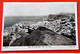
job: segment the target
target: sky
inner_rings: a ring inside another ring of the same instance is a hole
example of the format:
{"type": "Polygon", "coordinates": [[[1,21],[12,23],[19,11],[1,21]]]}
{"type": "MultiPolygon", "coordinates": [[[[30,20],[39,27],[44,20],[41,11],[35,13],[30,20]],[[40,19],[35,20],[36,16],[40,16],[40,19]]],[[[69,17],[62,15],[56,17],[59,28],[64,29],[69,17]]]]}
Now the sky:
{"type": "Polygon", "coordinates": [[[43,15],[56,14],[63,12],[64,14],[64,12],[69,13],[75,13],[75,6],[76,8],[75,3],[55,3],[53,2],[49,3],[51,2],[47,3],[46,2],[44,3],[18,3],[20,2],[16,3],[14,3],[8,2],[10,3],[6,2],[2,5],[4,5],[3,8],[3,12],[4,16],[36,16],[43,15]]]}

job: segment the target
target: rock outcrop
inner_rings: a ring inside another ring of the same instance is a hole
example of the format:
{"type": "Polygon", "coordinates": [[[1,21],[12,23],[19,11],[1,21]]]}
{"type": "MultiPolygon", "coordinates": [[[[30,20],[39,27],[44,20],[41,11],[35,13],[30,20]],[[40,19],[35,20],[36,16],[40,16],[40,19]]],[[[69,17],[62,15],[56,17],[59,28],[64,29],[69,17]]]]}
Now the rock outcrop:
{"type": "Polygon", "coordinates": [[[37,46],[41,45],[39,46],[44,45],[75,45],[76,44],[75,41],[62,35],[60,35],[56,33],[53,31],[51,31],[51,30],[44,27],[39,27],[39,28],[35,30],[29,35],[25,37],[21,37],[21,38],[15,40],[11,45],[12,46],[34,46],[39,45],[37,46]]]}

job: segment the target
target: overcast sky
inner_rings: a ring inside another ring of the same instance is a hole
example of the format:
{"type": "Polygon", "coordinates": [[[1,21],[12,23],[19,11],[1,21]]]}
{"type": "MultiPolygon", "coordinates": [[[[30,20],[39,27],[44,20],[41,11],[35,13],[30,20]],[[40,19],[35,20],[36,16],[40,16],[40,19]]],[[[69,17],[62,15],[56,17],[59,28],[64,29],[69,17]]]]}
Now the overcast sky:
{"type": "Polygon", "coordinates": [[[72,13],[76,12],[75,11],[75,3],[9,3],[5,2],[3,8],[3,12],[4,16],[33,16],[42,15],[55,14],[63,12],[72,13]]]}

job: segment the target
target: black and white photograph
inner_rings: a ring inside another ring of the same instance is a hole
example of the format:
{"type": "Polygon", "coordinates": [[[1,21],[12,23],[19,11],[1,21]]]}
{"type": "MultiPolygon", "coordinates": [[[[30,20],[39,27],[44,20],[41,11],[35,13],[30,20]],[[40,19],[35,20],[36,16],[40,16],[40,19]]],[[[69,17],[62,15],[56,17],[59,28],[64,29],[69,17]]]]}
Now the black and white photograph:
{"type": "Polygon", "coordinates": [[[78,36],[77,19],[77,3],[75,2],[4,2],[3,5],[3,18],[2,35],[2,51],[7,51],[24,50],[78,50],[78,36]]]}

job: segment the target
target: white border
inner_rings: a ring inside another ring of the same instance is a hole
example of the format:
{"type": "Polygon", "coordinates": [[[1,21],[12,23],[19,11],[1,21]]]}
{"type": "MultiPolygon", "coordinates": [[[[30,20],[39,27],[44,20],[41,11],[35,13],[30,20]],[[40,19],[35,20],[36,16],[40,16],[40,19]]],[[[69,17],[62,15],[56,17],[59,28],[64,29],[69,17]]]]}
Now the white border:
{"type": "MultiPolygon", "coordinates": [[[[2,42],[1,51],[17,51],[30,50],[78,50],[79,49],[78,44],[78,31],[77,27],[78,29],[77,24],[77,2],[33,2],[35,3],[31,2],[4,2],[3,5],[3,7],[5,3],[13,4],[11,3],[22,4],[20,3],[25,4],[75,4],[75,15],[76,29],[76,45],[71,45],[73,46],[69,45],[71,46],[67,45],[69,46],[15,46],[3,47],[3,37],[4,23],[4,11],[3,12],[3,17],[2,30],[2,42]]],[[[4,10],[4,7],[3,9],[4,10]]]]}

